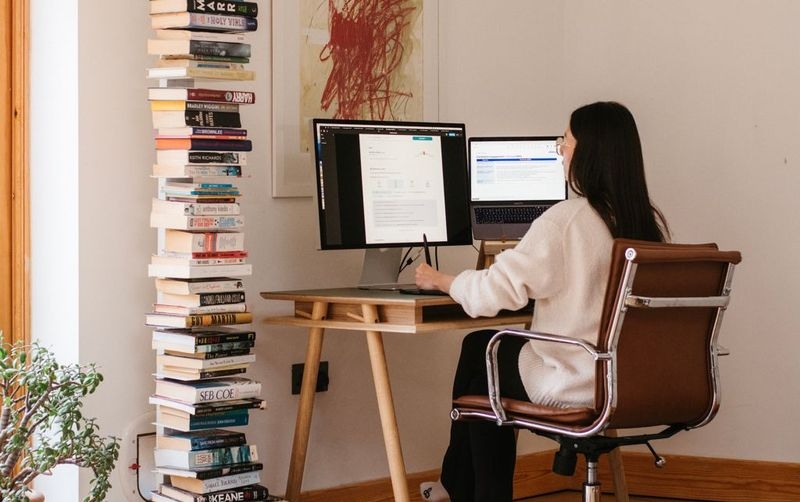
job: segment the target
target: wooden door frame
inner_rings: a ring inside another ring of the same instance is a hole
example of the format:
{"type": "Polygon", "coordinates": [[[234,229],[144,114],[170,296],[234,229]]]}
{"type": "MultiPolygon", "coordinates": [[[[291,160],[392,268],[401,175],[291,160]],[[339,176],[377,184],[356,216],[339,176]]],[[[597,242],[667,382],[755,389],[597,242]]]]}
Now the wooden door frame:
{"type": "Polygon", "coordinates": [[[29,38],[29,0],[9,0],[0,7],[0,30],[3,34],[0,49],[0,87],[3,91],[0,100],[0,221],[0,329],[6,342],[21,340],[30,342],[30,297],[29,166],[28,106],[29,38]]]}

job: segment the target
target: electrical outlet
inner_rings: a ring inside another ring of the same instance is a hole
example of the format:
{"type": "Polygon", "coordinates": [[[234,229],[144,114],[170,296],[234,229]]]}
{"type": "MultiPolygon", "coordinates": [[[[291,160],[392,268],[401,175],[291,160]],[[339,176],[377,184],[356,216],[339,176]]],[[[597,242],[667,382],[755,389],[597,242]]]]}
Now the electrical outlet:
{"type": "MultiPolygon", "coordinates": [[[[291,366],[291,383],[292,387],[291,391],[292,395],[296,395],[300,394],[301,386],[304,370],[304,363],[298,363],[291,366]]],[[[324,392],[328,390],[329,380],[328,370],[329,366],[328,361],[321,361],[319,367],[316,386],[316,392],[324,392]]]]}

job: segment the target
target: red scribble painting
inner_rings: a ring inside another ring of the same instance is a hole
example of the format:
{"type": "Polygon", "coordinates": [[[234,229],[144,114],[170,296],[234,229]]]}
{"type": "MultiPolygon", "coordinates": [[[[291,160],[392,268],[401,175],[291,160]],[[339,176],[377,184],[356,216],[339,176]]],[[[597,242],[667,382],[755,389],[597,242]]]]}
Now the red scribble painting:
{"type": "Polygon", "coordinates": [[[409,90],[393,88],[393,75],[404,60],[404,53],[411,48],[407,47],[404,40],[416,8],[405,0],[348,0],[338,7],[333,0],[329,0],[329,13],[330,39],[319,56],[321,61],[331,60],[332,67],[323,91],[320,105],[323,110],[334,108],[334,118],[364,118],[383,119],[396,118],[392,110],[414,94],[409,90]]]}
{"type": "Polygon", "coordinates": [[[306,23],[303,29],[301,44],[303,53],[301,65],[301,124],[309,117],[323,117],[349,119],[402,120],[422,119],[422,48],[421,25],[422,0],[316,0],[313,7],[307,4],[314,0],[305,0],[307,6],[302,10],[301,23],[306,23]]]}

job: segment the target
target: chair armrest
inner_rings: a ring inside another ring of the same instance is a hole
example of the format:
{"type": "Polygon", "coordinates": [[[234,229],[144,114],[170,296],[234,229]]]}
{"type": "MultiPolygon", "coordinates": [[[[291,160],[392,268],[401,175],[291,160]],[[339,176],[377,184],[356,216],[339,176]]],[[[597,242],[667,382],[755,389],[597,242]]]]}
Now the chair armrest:
{"type": "Polygon", "coordinates": [[[536,340],[573,345],[581,347],[596,360],[607,360],[611,359],[611,354],[599,351],[596,346],[582,339],[549,333],[515,329],[506,329],[495,334],[490,341],[486,351],[488,356],[490,348],[499,343],[501,338],[505,336],[512,336],[524,338],[531,340],[536,340]]]}
{"type": "Polygon", "coordinates": [[[581,347],[596,360],[611,360],[611,354],[599,351],[595,345],[581,339],[548,333],[514,329],[505,329],[492,336],[487,346],[486,353],[486,358],[489,400],[497,419],[498,426],[507,423],[507,416],[500,400],[499,375],[497,364],[497,353],[501,339],[506,336],[511,336],[534,340],[565,344],[581,347]]]}

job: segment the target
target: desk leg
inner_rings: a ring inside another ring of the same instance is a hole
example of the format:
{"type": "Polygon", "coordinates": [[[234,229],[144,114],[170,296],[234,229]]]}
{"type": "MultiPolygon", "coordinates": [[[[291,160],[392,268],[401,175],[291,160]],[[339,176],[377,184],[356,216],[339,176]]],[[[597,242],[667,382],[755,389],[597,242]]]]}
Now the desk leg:
{"type": "MultiPolygon", "coordinates": [[[[384,439],[388,460],[395,502],[406,502],[410,500],[398,429],[394,409],[392,395],[381,331],[368,331],[366,334],[373,377],[377,398],[384,439]]],[[[377,322],[378,318],[376,305],[362,305],[362,311],[365,322],[377,322]]]]}
{"type": "MultiPolygon", "coordinates": [[[[298,407],[285,498],[291,502],[299,502],[311,423],[323,338],[324,328],[310,328],[306,353],[304,370],[298,407]]],[[[312,320],[324,319],[327,314],[328,304],[324,302],[315,302],[312,311],[312,320]]]]}

